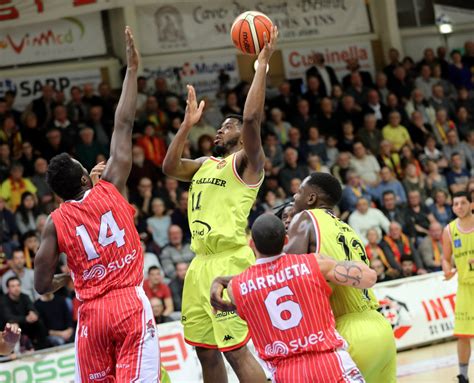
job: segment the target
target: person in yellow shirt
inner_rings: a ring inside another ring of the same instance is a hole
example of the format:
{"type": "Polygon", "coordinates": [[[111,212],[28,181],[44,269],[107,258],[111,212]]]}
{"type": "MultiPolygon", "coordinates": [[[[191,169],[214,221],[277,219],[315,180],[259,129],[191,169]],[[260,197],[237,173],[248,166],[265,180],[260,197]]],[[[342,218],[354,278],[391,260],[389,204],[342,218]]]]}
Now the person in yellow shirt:
{"type": "Polygon", "coordinates": [[[399,152],[401,148],[405,145],[413,146],[410,136],[407,129],[404,126],[400,125],[401,119],[400,113],[396,111],[392,111],[389,115],[389,123],[382,130],[382,134],[384,139],[392,143],[394,151],[399,152]]]}
{"type": "Polygon", "coordinates": [[[34,195],[36,195],[37,189],[33,183],[28,179],[23,177],[23,172],[24,170],[22,164],[16,163],[12,165],[10,172],[10,176],[1,184],[0,195],[5,201],[8,208],[14,212],[20,204],[21,200],[21,197],[24,192],[30,192],[34,195]]]}

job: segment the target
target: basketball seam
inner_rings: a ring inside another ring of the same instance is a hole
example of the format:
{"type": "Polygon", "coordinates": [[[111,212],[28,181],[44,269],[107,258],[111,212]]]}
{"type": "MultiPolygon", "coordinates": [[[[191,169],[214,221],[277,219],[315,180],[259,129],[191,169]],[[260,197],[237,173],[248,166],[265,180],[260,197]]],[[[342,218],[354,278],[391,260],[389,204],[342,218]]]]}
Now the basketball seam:
{"type": "Polygon", "coordinates": [[[259,54],[260,52],[260,44],[254,22],[255,18],[253,15],[248,15],[246,18],[246,19],[250,17],[251,17],[251,22],[248,20],[250,31],[252,35],[253,44],[254,46],[255,54],[259,54]]]}
{"type": "Polygon", "coordinates": [[[245,21],[245,17],[241,22],[239,27],[240,27],[238,35],[239,48],[242,52],[243,50],[244,52],[241,41],[242,32],[242,28],[245,21]]]}

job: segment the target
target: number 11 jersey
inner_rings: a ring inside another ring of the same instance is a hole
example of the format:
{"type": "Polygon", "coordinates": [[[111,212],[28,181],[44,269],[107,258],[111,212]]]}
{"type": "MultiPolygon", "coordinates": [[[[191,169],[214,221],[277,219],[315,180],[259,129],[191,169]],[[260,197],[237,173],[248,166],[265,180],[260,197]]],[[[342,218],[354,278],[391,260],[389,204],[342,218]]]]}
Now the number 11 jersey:
{"type": "Polygon", "coordinates": [[[78,201],[74,200],[64,202],[51,215],[56,229],[59,252],[66,254],[68,267],[71,271],[76,293],[80,300],[88,300],[100,297],[112,290],[142,285],[144,261],[139,235],[134,224],[134,209],[111,183],[101,180],[78,201]]]}

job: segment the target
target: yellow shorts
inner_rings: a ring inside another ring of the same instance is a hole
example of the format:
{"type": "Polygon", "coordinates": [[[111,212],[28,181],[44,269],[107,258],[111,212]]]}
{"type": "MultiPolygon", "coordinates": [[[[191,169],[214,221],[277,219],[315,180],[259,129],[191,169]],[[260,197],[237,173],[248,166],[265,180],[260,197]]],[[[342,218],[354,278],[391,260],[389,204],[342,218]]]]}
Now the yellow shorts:
{"type": "Polygon", "coordinates": [[[459,283],[456,296],[455,313],[454,336],[461,337],[474,337],[474,310],[473,306],[474,298],[474,284],[459,283]]]}
{"type": "Polygon", "coordinates": [[[205,255],[197,255],[193,260],[186,274],[183,291],[182,312],[182,323],[184,327],[184,336],[187,343],[193,346],[216,349],[224,352],[233,350],[241,347],[249,341],[249,333],[247,325],[235,312],[223,312],[213,313],[210,303],[210,287],[214,279],[218,276],[224,276],[237,275],[255,263],[255,255],[249,246],[243,246],[219,254],[205,255]]]}
{"type": "Polygon", "coordinates": [[[371,310],[360,313],[350,313],[342,316],[336,319],[336,328],[340,335],[345,338],[349,345],[348,352],[354,361],[364,377],[367,383],[396,383],[396,347],[393,332],[390,324],[377,310],[371,310]]]}

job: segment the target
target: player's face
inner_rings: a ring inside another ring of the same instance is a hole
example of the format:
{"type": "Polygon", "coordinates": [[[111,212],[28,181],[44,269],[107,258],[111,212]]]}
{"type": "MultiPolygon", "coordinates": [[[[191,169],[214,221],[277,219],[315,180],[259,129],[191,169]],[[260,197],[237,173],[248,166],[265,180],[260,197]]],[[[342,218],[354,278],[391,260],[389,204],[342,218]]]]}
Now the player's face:
{"type": "Polygon", "coordinates": [[[317,199],[317,197],[313,189],[308,183],[309,177],[307,177],[300,186],[297,191],[294,195],[294,213],[296,214],[306,209],[314,207],[317,199]]]}
{"type": "Polygon", "coordinates": [[[462,218],[463,218],[470,214],[471,210],[471,205],[466,197],[462,196],[464,197],[455,197],[453,200],[453,211],[456,215],[457,217],[462,218]]]}
{"type": "Polygon", "coordinates": [[[233,146],[239,142],[241,133],[239,121],[234,118],[227,118],[222,124],[215,137],[214,145],[226,148],[226,150],[229,146],[233,146]]]}
{"type": "Polygon", "coordinates": [[[295,214],[295,210],[294,206],[286,206],[282,213],[282,222],[284,223],[286,232],[288,232],[289,224],[290,226],[291,221],[295,214]]]}
{"type": "Polygon", "coordinates": [[[88,172],[82,165],[81,163],[74,159],[72,160],[82,168],[83,176],[82,175],[83,180],[82,182],[83,186],[87,188],[88,189],[92,188],[93,184],[88,172]]]}

